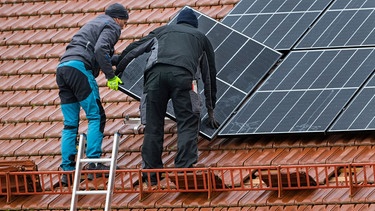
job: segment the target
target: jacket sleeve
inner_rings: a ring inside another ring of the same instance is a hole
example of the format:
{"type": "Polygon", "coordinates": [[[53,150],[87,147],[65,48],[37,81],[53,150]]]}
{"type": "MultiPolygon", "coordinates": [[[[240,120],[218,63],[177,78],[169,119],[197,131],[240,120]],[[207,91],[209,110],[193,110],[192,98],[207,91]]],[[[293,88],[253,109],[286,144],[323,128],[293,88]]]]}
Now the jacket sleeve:
{"type": "Polygon", "coordinates": [[[103,29],[96,43],[94,54],[95,52],[95,57],[101,69],[105,75],[106,78],[109,79],[115,77],[114,70],[113,72],[111,60],[112,56],[111,56],[113,52],[112,51],[120,36],[121,30],[118,29],[114,26],[107,24],[103,29]]]}
{"type": "MultiPolygon", "coordinates": [[[[128,64],[135,58],[141,55],[146,52],[150,52],[152,48],[156,41],[156,39],[154,36],[152,39],[146,40],[146,39],[141,42],[139,42],[143,44],[138,45],[138,43],[132,47],[136,46],[136,47],[126,53],[119,62],[116,68],[116,70],[115,74],[117,75],[124,71],[128,64]]],[[[125,50],[129,50],[127,47],[125,50]]]]}
{"type": "Polygon", "coordinates": [[[163,28],[161,27],[158,28],[152,31],[146,36],[137,41],[133,42],[130,44],[123,50],[118,59],[118,64],[116,68],[116,75],[124,71],[126,67],[130,62],[133,59],[145,52],[149,51],[154,41],[149,41],[156,37],[157,33],[163,28]],[[137,52],[132,52],[132,55],[127,55],[134,50],[137,52]]]}
{"type": "Polygon", "coordinates": [[[201,64],[201,70],[202,78],[204,85],[204,92],[206,100],[206,106],[207,110],[216,108],[215,107],[217,98],[216,97],[217,90],[216,79],[216,75],[215,56],[214,51],[212,46],[207,37],[206,39],[205,46],[205,50],[202,56],[200,66],[201,64]]]}

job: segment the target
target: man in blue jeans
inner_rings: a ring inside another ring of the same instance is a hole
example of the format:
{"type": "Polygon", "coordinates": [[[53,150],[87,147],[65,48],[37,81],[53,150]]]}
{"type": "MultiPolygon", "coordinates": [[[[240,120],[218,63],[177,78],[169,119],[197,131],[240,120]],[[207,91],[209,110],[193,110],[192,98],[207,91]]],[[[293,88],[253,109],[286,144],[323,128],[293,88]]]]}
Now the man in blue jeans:
{"type": "MultiPolygon", "coordinates": [[[[64,119],[64,127],[62,131],[61,147],[62,161],[60,166],[63,171],[70,171],[75,169],[75,157],[77,153],[77,137],[78,133],[80,108],[84,109],[88,122],[86,156],[89,158],[100,158],[102,151],[101,147],[106,119],[105,113],[100,101],[99,90],[97,83],[95,79],[99,74],[100,68],[107,79],[107,86],[114,90],[118,90],[118,85],[123,82],[113,72],[111,59],[114,52],[114,47],[120,36],[123,28],[129,17],[127,11],[123,5],[116,3],[107,7],[104,14],[98,16],[86,24],[75,34],[66,48],[66,51],[61,58],[60,63],[57,68],[56,79],[59,89],[59,95],[61,102],[61,108],[64,119]]],[[[99,163],[89,163],[88,170],[107,170],[109,167],[99,163]]],[[[64,187],[69,184],[68,180],[73,181],[64,174],[61,181],[64,187]]],[[[89,179],[92,179],[93,175],[89,175],[89,179]]]]}

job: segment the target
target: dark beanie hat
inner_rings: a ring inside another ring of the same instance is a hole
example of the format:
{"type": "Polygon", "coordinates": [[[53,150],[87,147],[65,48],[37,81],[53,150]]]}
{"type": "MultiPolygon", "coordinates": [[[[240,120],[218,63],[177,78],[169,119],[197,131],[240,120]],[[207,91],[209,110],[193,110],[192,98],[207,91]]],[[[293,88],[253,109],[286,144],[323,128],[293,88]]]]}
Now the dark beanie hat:
{"type": "Polygon", "coordinates": [[[185,8],[178,14],[177,19],[177,24],[184,23],[186,23],[196,28],[198,28],[198,20],[193,10],[189,8],[185,8]]]}
{"type": "Polygon", "coordinates": [[[107,7],[105,11],[105,14],[113,18],[127,19],[129,18],[128,13],[124,6],[118,3],[114,3],[107,7]]]}

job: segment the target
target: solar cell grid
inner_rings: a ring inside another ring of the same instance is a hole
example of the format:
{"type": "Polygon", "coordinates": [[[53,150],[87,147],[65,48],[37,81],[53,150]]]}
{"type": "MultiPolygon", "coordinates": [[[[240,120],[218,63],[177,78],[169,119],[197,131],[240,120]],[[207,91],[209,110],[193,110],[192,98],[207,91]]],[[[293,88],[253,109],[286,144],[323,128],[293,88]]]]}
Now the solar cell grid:
{"type": "Polygon", "coordinates": [[[340,0],[338,1],[334,1],[333,5],[331,6],[330,10],[337,10],[350,9],[371,8],[375,8],[375,1],[369,0],[340,0]]]}
{"type": "Polygon", "coordinates": [[[331,48],[346,47],[375,46],[375,1],[371,0],[344,0],[342,1],[335,1],[319,20],[312,28],[301,40],[297,45],[295,49],[331,48]]]}
{"type": "MultiPolygon", "coordinates": [[[[329,130],[330,132],[339,131],[354,131],[375,130],[375,111],[374,107],[375,99],[375,75],[373,74],[371,78],[352,101],[344,110],[329,130]]],[[[374,53],[375,49],[372,49],[367,58],[362,64],[363,67],[370,68],[372,67],[374,70],[375,62],[375,57],[374,53]]]]}
{"type": "Polygon", "coordinates": [[[289,54],[280,65],[264,83],[227,124],[220,132],[219,135],[238,135],[284,133],[319,132],[325,132],[341,112],[354,95],[365,82],[370,77],[374,70],[375,64],[375,56],[374,49],[370,48],[363,49],[347,49],[304,51],[294,51],[289,54]]]}
{"type": "Polygon", "coordinates": [[[294,45],[312,24],[321,13],[330,3],[330,1],[322,0],[288,0],[284,1],[274,0],[257,0],[253,1],[240,1],[233,10],[223,19],[223,23],[241,32],[266,45],[277,50],[290,50],[294,45]]]}

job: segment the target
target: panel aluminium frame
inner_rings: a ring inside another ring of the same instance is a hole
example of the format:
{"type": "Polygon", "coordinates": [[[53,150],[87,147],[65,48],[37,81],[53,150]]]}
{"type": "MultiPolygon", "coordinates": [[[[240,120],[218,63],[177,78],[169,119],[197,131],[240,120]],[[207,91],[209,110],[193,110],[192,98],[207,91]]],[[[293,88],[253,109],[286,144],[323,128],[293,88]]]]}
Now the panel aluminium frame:
{"type": "MultiPolygon", "coordinates": [[[[198,11],[194,10],[198,18],[200,31],[207,35],[211,42],[215,52],[215,56],[217,72],[217,101],[215,109],[215,117],[222,127],[228,119],[249,94],[269,72],[273,66],[277,63],[282,54],[238,32],[198,11]]],[[[121,78],[124,83],[118,88],[122,91],[138,100],[141,99],[143,91],[143,72],[148,55],[145,54],[133,60],[122,74],[121,78]]],[[[200,134],[210,140],[217,134],[220,129],[212,129],[206,125],[207,113],[205,106],[202,107],[201,118],[202,122],[200,130],[200,134]]],[[[175,119],[171,101],[168,106],[167,116],[175,121],[175,119]]],[[[198,88],[202,101],[205,102],[202,82],[198,82],[198,88]]],[[[175,21],[173,18],[170,23],[175,21]]]]}
{"type": "Polygon", "coordinates": [[[283,1],[275,0],[256,0],[252,1],[240,1],[230,13],[221,22],[276,50],[290,50],[329,5],[332,0],[287,0],[283,1]]]}
{"type": "Polygon", "coordinates": [[[299,133],[326,132],[336,119],[341,112],[368,79],[374,71],[375,53],[373,48],[361,48],[357,49],[337,49],[305,51],[292,51],[273,73],[227,124],[220,132],[219,135],[241,135],[264,134],[299,133]]]}

